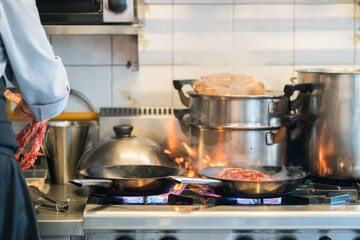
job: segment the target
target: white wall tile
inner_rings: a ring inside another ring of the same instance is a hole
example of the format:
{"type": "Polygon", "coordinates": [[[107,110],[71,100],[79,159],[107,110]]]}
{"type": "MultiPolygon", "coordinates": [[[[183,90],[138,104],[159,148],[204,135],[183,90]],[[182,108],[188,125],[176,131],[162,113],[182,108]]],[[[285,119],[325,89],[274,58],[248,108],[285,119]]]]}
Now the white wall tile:
{"type": "MultiPolygon", "coordinates": [[[[97,110],[98,112],[100,107],[109,107],[111,104],[111,66],[66,66],[68,76],[71,89],[77,90],[87,97],[97,110]]],[[[65,109],[65,112],[88,112],[90,111],[86,105],[79,98],[70,95],[68,103],[65,109]]]]}
{"type": "Polygon", "coordinates": [[[231,64],[232,36],[232,5],[174,5],[174,60],[175,64],[231,64]]]}
{"type": "Polygon", "coordinates": [[[282,92],[285,84],[291,84],[290,79],[293,75],[293,65],[281,65],[277,66],[265,65],[239,65],[234,67],[234,73],[238,73],[247,75],[253,77],[257,81],[264,83],[266,90],[270,90],[275,91],[282,92]]]}
{"type": "Polygon", "coordinates": [[[52,37],[52,44],[54,48],[54,52],[62,58],[64,64],[69,65],[107,65],[111,64],[111,35],[57,35],[52,37]]]}
{"type": "Polygon", "coordinates": [[[295,64],[329,65],[346,64],[353,64],[354,55],[353,44],[354,19],[353,15],[354,11],[353,5],[348,4],[316,5],[312,4],[310,5],[295,5],[295,12],[296,16],[295,21],[295,64]]]}
{"type": "Polygon", "coordinates": [[[174,0],[174,3],[177,4],[232,4],[233,2],[233,0],[174,0]]]}
{"type": "Polygon", "coordinates": [[[172,58],[172,7],[168,5],[149,5],[146,9],[145,15],[146,21],[143,31],[139,36],[139,60],[140,64],[171,64],[172,58]]]}
{"type": "Polygon", "coordinates": [[[235,5],[234,46],[234,64],[255,64],[274,65],[292,64],[293,34],[293,26],[292,22],[293,16],[293,7],[290,5],[269,5],[235,5]]]}
{"type": "Polygon", "coordinates": [[[112,86],[113,102],[112,107],[141,107],[160,106],[171,107],[171,66],[141,66],[139,72],[133,72],[124,67],[116,66],[113,69],[113,81],[112,86]]]}
{"type": "Polygon", "coordinates": [[[172,0],[145,0],[145,3],[148,4],[171,4],[172,2],[172,0]]]}
{"type": "Polygon", "coordinates": [[[234,0],[236,4],[267,4],[293,4],[294,2],[294,0],[234,0]]]}
{"type": "Polygon", "coordinates": [[[360,67],[360,7],[357,3],[355,6],[355,26],[353,38],[355,59],[355,63],[356,67],[360,67]]]}
{"type": "Polygon", "coordinates": [[[299,4],[354,4],[354,0],[296,0],[296,3],[299,4]]]}
{"type": "Polygon", "coordinates": [[[112,62],[113,64],[122,65],[126,65],[128,61],[132,61],[131,36],[127,35],[113,35],[112,38],[112,62]]]}
{"type": "Polygon", "coordinates": [[[261,4],[294,4],[296,1],[296,4],[353,4],[354,2],[354,0],[295,0],[297,1],[293,0],[233,0],[236,2],[234,3],[238,3],[261,4]]]}

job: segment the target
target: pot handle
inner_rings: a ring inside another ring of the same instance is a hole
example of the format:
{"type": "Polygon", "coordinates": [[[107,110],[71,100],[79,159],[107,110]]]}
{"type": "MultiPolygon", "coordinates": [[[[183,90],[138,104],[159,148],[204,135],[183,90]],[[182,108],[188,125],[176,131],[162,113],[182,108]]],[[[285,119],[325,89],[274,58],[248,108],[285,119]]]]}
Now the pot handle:
{"type": "Polygon", "coordinates": [[[107,187],[111,187],[115,184],[113,184],[113,180],[103,179],[73,179],[68,181],[78,187],[87,186],[96,186],[107,187]]]}
{"type": "Polygon", "coordinates": [[[299,108],[302,103],[304,96],[309,93],[310,94],[316,89],[323,89],[324,86],[323,83],[305,83],[301,84],[286,84],[283,90],[284,94],[281,100],[275,104],[275,109],[272,114],[279,114],[299,108]],[[291,96],[293,95],[295,91],[300,91],[299,95],[298,96],[295,100],[291,101],[290,100],[291,96]]]}
{"type": "Polygon", "coordinates": [[[196,79],[191,79],[187,80],[173,80],[173,85],[176,90],[178,90],[178,91],[180,98],[181,101],[184,106],[189,107],[190,105],[190,98],[186,96],[182,89],[183,86],[186,85],[192,85],[195,81],[199,81],[196,79]]]}
{"type": "Polygon", "coordinates": [[[169,176],[168,178],[171,180],[175,181],[176,183],[185,184],[196,184],[205,185],[213,187],[220,187],[224,185],[224,182],[220,180],[215,179],[201,178],[189,177],[185,177],[169,176]]]}
{"type": "Polygon", "coordinates": [[[271,131],[266,133],[265,135],[265,139],[266,145],[271,145],[276,144],[282,142],[285,137],[287,130],[287,126],[283,126],[278,130],[280,131],[275,132],[271,131]]]}
{"type": "Polygon", "coordinates": [[[285,137],[287,132],[290,127],[295,126],[294,124],[301,122],[313,122],[315,121],[314,117],[315,116],[302,114],[303,115],[297,115],[293,114],[295,115],[288,115],[283,117],[282,120],[282,127],[277,132],[273,132],[271,131],[266,133],[265,137],[266,139],[266,144],[269,145],[280,143],[285,137]]]}
{"type": "Polygon", "coordinates": [[[190,118],[190,109],[186,108],[187,109],[174,109],[173,112],[175,116],[178,120],[179,121],[182,132],[187,136],[189,136],[189,132],[190,118]]]}

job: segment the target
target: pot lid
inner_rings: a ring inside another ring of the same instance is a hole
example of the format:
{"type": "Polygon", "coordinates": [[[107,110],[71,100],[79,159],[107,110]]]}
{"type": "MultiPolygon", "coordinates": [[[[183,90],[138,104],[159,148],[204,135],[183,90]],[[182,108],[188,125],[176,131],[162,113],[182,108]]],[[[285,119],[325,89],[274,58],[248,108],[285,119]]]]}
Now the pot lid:
{"type": "Polygon", "coordinates": [[[162,146],[153,140],[143,137],[130,135],[134,127],[128,124],[124,124],[122,125],[117,125],[113,127],[115,134],[115,136],[109,138],[99,142],[83,154],[79,162],[78,169],[87,169],[93,167],[117,165],[154,165],[167,166],[171,165],[169,157],[165,154],[162,146]]]}

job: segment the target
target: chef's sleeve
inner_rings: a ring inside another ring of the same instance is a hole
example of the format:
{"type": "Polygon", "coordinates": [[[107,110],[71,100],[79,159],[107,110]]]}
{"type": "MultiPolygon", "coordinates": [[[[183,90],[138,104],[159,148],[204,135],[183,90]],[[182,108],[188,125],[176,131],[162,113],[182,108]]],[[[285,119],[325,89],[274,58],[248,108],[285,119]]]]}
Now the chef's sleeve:
{"type": "Polygon", "coordinates": [[[60,58],[55,55],[44,30],[41,24],[37,8],[34,0],[1,0],[0,19],[0,33],[13,74],[14,78],[7,79],[18,88],[26,105],[37,121],[42,121],[59,115],[65,108],[69,96],[70,88],[65,68],[60,58]]]}

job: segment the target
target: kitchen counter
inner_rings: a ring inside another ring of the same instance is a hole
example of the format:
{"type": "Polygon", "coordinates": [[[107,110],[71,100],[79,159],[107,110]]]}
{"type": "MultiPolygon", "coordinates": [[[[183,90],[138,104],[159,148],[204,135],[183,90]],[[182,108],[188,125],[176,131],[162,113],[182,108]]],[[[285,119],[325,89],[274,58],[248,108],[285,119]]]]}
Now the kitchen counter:
{"type": "Polygon", "coordinates": [[[49,185],[44,188],[43,192],[61,201],[67,201],[69,208],[66,212],[58,212],[54,209],[50,209],[42,207],[37,207],[36,210],[41,236],[44,239],[48,238],[55,239],[69,239],[69,237],[84,236],[83,225],[83,213],[88,194],[87,188],[83,189],[72,185],[49,185]]]}

